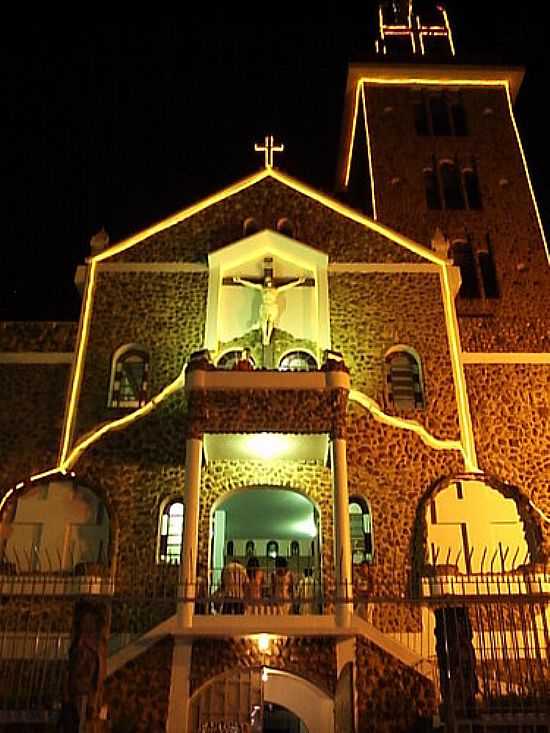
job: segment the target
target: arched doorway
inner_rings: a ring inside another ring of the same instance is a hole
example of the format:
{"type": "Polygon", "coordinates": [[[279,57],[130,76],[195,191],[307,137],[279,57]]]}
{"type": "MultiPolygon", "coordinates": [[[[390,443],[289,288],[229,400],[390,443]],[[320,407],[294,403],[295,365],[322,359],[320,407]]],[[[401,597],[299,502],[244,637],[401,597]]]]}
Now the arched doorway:
{"type": "Polygon", "coordinates": [[[297,587],[302,579],[310,579],[315,591],[314,596],[318,599],[321,594],[321,570],[320,517],[318,509],[310,499],[295,490],[266,486],[257,486],[235,491],[226,496],[213,507],[210,555],[210,574],[212,587],[216,590],[220,586],[223,568],[235,561],[246,567],[252,559],[262,571],[266,588],[263,597],[268,598],[272,574],[282,559],[290,572],[297,587]]]}
{"type": "Polygon", "coordinates": [[[304,723],[300,718],[283,706],[268,702],[263,705],[263,733],[309,733],[304,723]]]}
{"type": "Polygon", "coordinates": [[[196,733],[207,731],[212,724],[223,723],[229,726],[233,725],[235,731],[249,731],[255,733],[333,733],[334,702],[329,695],[305,679],[280,670],[263,667],[231,671],[214,678],[196,691],[191,700],[190,731],[196,733]]]}

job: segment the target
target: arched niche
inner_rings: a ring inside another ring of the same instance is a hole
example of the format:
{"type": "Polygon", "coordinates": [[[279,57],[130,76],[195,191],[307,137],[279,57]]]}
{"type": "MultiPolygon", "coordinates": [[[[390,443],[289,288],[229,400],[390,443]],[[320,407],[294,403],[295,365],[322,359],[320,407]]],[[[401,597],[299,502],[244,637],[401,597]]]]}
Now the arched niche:
{"type": "Polygon", "coordinates": [[[277,298],[278,312],[276,328],[289,334],[296,339],[315,344],[320,351],[330,348],[330,327],[327,272],[328,258],[326,254],[274,231],[264,230],[209,254],[209,282],[206,327],[205,332],[205,348],[217,353],[221,344],[233,342],[257,328],[261,295],[259,291],[233,283],[233,278],[237,277],[252,281],[261,281],[265,275],[266,261],[269,261],[275,282],[295,280],[302,277],[307,279],[307,285],[284,291],[277,298]]]}
{"type": "Polygon", "coordinates": [[[463,573],[490,573],[507,572],[530,563],[541,561],[542,543],[541,530],[527,499],[518,488],[489,475],[481,474],[465,474],[457,476],[443,478],[433,484],[423,497],[418,508],[414,543],[415,565],[421,574],[425,574],[431,568],[450,565],[463,573]]]}
{"type": "Polygon", "coordinates": [[[108,566],[110,559],[110,519],[104,502],[90,489],[72,479],[38,483],[27,490],[9,507],[2,519],[2,545],[3,561],[17,572],[50,572],[84,570],[86,566],[96,565],[108,566]]]}

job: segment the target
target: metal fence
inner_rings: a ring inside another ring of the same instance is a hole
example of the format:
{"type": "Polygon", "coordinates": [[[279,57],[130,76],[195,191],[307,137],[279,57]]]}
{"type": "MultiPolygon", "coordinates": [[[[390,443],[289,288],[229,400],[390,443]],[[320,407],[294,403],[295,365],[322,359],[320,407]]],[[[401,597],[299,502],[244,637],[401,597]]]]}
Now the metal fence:
{"type": "MultiPolygon", "coordinates": [[[[449,731],[528,730],[537,733],[549,730],[550,710],[550,569],[539,566],[502,573],[459,574],[452,565],[440,566],[414,578],[400,570],[391,575],[381,563],[371,566],[363,565],[354,578],[354,603],[356,615],[418,656],[418,670],[432,679],[441,704],[441,715],[449,731]]],[[[137,552],[120,563],[114,578],[97,564],[56,572],[21,571],[16,567],[0,567],[0,722],[54,719],[63,697],[67,655],[71,640],[74,605],[79,598],[94,598],[110,607],[111,617],[110,654],[175,614],[178,600],[194,597],[195,613],[213,616],[228,614],[295,614],[304,616],[333,613],[335,603],[346,596],[346,589],[325,588],[320,570],[280,571],[266,563],[254,570],[219,568],[199,578],[193,594],[187,594],[178,585],[179,566],[145,562],[137,552]]]]}

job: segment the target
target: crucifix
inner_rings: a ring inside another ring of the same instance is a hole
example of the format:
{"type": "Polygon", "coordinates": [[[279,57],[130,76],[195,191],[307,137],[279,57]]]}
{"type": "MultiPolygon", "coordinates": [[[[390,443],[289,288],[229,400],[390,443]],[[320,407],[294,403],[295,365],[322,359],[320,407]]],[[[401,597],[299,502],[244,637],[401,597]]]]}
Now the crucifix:
{"type": "Polygon", "coordinates": [[[264,348],[264,357],[268,356],[268,361],[272,359],[271,349],[271,338],[279,313],[277,299],[280,294],[296,287],[311,287],[315,285],[315,279],[303,277],[295,278],[274,278],[273,257],[264,257],[263,278],[246,278],[234,277],[224,278],[222,282],[225,285],[235,285],[257,290],[260,294],[261,298],[257,322],[254,328],[260,328],[262,335],[262,344],[264,348]]]}
{"type": "Polygon", "coordinates": [[[266,134],[264,141],[264,145],[262,147],[260,144],[256,143],[254,148],[256,152],[264,152],[264,164],[266,168],[273,168],[274,160],[274,152],[284,152],[284,145],[282,144],[276,146],[274,143],[274,135],[267,136],[266,134]]]}

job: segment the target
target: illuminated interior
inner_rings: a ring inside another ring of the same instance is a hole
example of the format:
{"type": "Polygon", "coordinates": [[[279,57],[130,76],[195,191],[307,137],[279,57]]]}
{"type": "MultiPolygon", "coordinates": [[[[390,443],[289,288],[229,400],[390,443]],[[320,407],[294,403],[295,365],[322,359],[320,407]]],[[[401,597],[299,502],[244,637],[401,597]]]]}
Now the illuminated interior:
{"type": "Polygon", "coordinates": [[[329,444],[328,434],[309,434],[305,435],[274,433],[253,433],[251,434],[204,434],[204,453],[206,462],[221,460],[251,460],[274,461],[279,460],[303,462],[303,461],[314,462],[320,465],[325,465],[327,460],[329,444]]]}
{"type": "Polygon", "coordinates": [[[276,557],[284,557],[297,580],[306,568],[313,569],[313,577],[317,579],[320,568],[320,538],[319,513],[311,501],[303,495],[291,490],[274,487],[255,487],[236,492],[217,505],[212,516],[212,543],[211,566],[213,577],[233,558],[245,566],[251,556],[258,559],[260,568],[267,572],[273,571],[276,557]]]}

